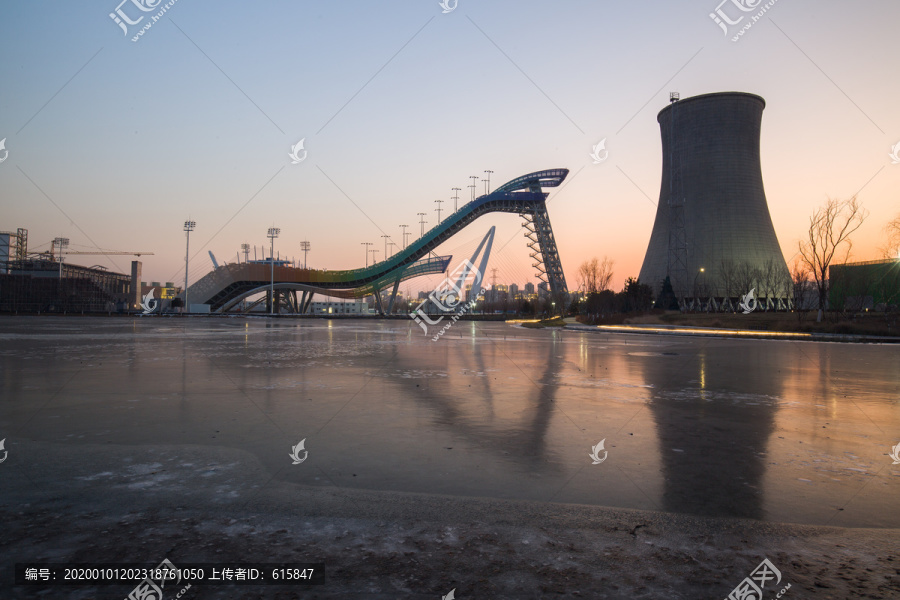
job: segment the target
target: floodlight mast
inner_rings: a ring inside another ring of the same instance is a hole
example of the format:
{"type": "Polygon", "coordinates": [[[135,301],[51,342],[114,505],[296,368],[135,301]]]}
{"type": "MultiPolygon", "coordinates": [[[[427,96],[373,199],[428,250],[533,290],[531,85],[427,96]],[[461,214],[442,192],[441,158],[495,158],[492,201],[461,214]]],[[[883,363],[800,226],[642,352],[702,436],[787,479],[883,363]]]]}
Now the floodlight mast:
{"type": "Polygon", "coordinates": [[[368,267],[368,263],[369,247],[370,246],[374,244],[370,242],[364,242],[360,244],[366,246],[366,254],[365,259],[366,263],[366,267],[368,267]]]}
{"type": "Polygon", "coordinates": [[[423,212],[420,212],[416,215],[420,216],[420,220],[421,230],[420,237],[424,237],[424,226],[426,223],[424,216],[427,214],[423,212]]]}
{"type": "Polygon", "coordinates": [[[304,254],[304,260],[303,267],[305,271],[307,268],[307,254],[311,249],[311,243],[308,241],[300,241],[300,248],[304,254]]]}
{"type": "Polygon", "coordinates": [[[410,235],[406,230],[409,226],[404,224],[399,225],[402,231],[402,246],[404,250],[406,249],[407,245],[407,236],[410,235]]]}
{"type": "Polygon", "coordinates": [[[69,238],[58,237],[53,240],[51,248],[51,253],[53,246],[59,247],[59,276],[61,281],[63,274],[63,264],[64,256],[63,249],[69,246],[69,238]]]}
{"type": "Polygon", "coordinates": [[[188,299],[188,286],[189,264],[189,242],[190,232],[194,230],[196,226],[196,222],[192,220],[184,221],[184,230],[186,233],[186,248],[185,271],[184,298],[184,304],[183,311],[185,314],[190,313],[188,299]]]}
{"type": "Polygon", "coordinates": [[[485,180],[485,193],[486,195],[490,193],[490,175],[494,172],[491,170],[486,170],[483,172],[487,174],[487,176],[485,180]]]}
{"type": "Polygon", "coordinates": [[[270,240],[270,259],[271,269],[270,292],[270,315],[274,315],[275,296],[274,293],[274,240],[280,235],[280,228],[271,227],[268,230],[267,236],[270,240]]]}

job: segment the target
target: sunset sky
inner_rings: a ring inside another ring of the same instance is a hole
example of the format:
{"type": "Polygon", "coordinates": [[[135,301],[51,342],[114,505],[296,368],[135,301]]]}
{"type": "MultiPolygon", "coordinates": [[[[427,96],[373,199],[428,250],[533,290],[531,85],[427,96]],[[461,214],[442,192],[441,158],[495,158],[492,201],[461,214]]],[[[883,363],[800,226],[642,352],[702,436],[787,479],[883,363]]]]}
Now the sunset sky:
{"type": "MultiPolygon", "coordinates": [[[[766,98],[760,145],[768,205],[785,258],[791,263],[812,211],[829,197],[844,198],[857,194],[870,216],[854,239],[852,260],[878,259],[884,224],[900,212],[900,167],[888,155],[900,139],[900,54],[897,43],[900,3],[778,0],[734,43],[730,38],[766,4],[752,0],[728,0],[718,8],[732,19],[745,18],[726,33],[710,18],[719,0],[669,2],[557,1],[461,1],[446,14],[438,2],[225,2],[178,0],[135,42],[131,39],[166,3],[144,12],[131,0],[118,7],[130,20],[143,20],[124,31],[111,19],[119,0],[60,3],[6,2],[0,8],[0,135],[9,154],[0,165],[0,230],[28,229],[30,251],[46,250],[55,236],[69,237],[72,251],[103,249],[155,252],[143,258],[145,280],[184,282],[184,220],[198,222],[191,239],[191,281],[210,271],[209,249],[222,261],[234,261],[242,243],[267,247],[266,228],[281,227],[275,251],[300,259],[299,241],[311,241],[310,267],[346,270],[364,265],[363,242],[372,242],[383,259],[385,233],[401,244],[400,223],[419,236],[418,212],[427,212],[428,228],[436,224],[435,199],[452,210],[452,187],[461,187],[460,202],[470,198],[469,177],[492,169],[491,188],[527,172],[560,167],[571,169],[566,186],[551,192],[548,207],[570,289],[577,288],[577,266],[587,258],[608,256],[615,261],[614,288],[638,274],[654,220],[661,175],[661,146],[656,114],[667,105],[670,90],[684,97],[720,91],[746,91],[766,98]],[[593,165],[591,148],[605,138],[609,159],[593,165]],[[306,160],[292,165],[288,152],[305,138],[306,160]],[[742,13],[739,3],[757,8],[742,13]]],[[[519,216],[499,213],[481,219],[440,248],[457,261],[468,256],[491,225],[498,227],[491,263],[500,284],[535,281],[519,216]]],[[[69,261],[129,273],[131,256],[72,256],[69,261]]],[[[410,282],[413,292],[439,281],[437,276],[410,282]]]]}

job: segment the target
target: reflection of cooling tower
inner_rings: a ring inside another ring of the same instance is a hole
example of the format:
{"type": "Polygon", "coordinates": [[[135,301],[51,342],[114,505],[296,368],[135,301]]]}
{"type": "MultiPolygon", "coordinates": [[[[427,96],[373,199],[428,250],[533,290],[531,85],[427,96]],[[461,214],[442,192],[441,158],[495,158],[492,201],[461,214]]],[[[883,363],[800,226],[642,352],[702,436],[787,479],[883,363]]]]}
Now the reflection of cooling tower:
{"type": "Polygon", "coordinates": [[[765,103],[763,98],[748,93],[728,92],[696,96],[673,102],[658,113],[663,149],[663,167],[660,197],[654,226],[639,278],[659,292],[667,274],[679,298],[699,296],[735,297],[749,292],[749,287],[756,286],[756,296],[789,297],[789,274],[774,231],[763,187],[759,151],[761,118],[765,103]]]}

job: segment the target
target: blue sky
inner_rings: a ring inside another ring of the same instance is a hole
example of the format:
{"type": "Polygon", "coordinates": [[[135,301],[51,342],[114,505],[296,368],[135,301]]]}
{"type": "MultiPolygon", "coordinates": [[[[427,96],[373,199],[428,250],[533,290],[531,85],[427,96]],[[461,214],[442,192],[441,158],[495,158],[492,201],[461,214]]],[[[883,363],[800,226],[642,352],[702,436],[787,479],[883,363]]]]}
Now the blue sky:
{"type": "MultiPolygon", "coordinates": [[[[299,241],[310,240],[309,266],[334,269],[360,267],[366,240],[383,250],[383,232],[399,243],[401,222],[419,232],[417,212],[428,212],[429,227],[436,222],[436,198],[449,207],[454,186],[468,199],[469,176],[493,170],[492,187],[529,171],[560,167],[571,169],[569,184],[551,194],[548,205],[570,287],[576,287],[576,266],[589,257],[608,255],[616,261],[615,286],[639,271],[655,213],[662,167],[656,113],[666,106],[670,90],[687,96],[729,90],[757,93],[767,100],[762,133],[763,172],[770,209],[786,259],[791,260],[813,210],[829,196],[843,198],[857,193],[871,216],[854,240],[854,259],[876,258],[884,224],[900,211],[900,165],[891,164],[890,150],[900,139],[897,35],[899,3],[778,0],[736,44],[709,18],[718,2],[460,2],[446,15],[437,2],[222,2],[179,0],[135,43],[130,38],[155,12],[141,13],[130,0],[121,9],[132,18],[149,15],[125,35],[109,16],[118,2],[93,1],[74,3],[4,3],[0,9],[0,134],[10,155],[0,166],[3,230],[27,227],[32,249],[47,248],[54,236],[70,237],[73,249],[151,250],[156,255],[143,257],[145,280],[183,281],[184,219],[198,221],[192,240],[192,281],[212,268],[206,250],[233,261],[242,242],[264,246],[268,226],[282,228],[275,247],[284,255],[300,257],[299,241]],[[604,137],[610,158],[595,166],[588,153],[604,137]],[[303,137],[308,156],[294,166],[287,153],[303,137]]],[[[485,217],[441,248],[461,260],[493,224],[498,226],[494,261],[500,283],[526,283],[533,275],[518,216],[485,217]]],[[[127,271],[131,257],[71,257],[70,261],[127,271]]],[[[721,10],[741,15],[730,1],[721,10]]]]}

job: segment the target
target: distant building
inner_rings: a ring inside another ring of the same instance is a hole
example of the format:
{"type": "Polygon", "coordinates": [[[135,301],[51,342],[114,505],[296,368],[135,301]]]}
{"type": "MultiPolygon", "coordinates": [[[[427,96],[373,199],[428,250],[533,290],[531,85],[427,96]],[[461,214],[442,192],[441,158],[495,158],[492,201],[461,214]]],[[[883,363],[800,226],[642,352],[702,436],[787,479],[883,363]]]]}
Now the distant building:
{"type": "Polygon", "coordinates": [[[525,284],[524,289],[524,293],[529,296],[531,296],[535,295],[535,287],[533,283],[529,282],[525,284]]]}
{"type": "Polygon", "coordinates": [[[829,269],[829,307],[838,310],[885,310],[900,305],[900,258],[883,260],[831,265],[829,269]]]}
{"type": "Polygon", "coordinates": [[[509,285],[508,292],[510,299],[518,299],[520,294],[518,285],[514,283],[509,285]]]}
{"type": "Polygon", "coordinates": [[[84,312],[106,312],[125,311],[129,309],[135,283],[129,275],[111,272],[99,267],[86,267],[40,259],[7,261],[8,273],[0,275],[0,312],[57,312],[61,313],[84,312]]]}
{"type": "Polygon", "coordinates": [[[337,301],[313,302],[310,306],[310,314],[321,315],[352,315],[367,314],[369,310],[368,304],[361,300],[355,301],[337,301]]]}

